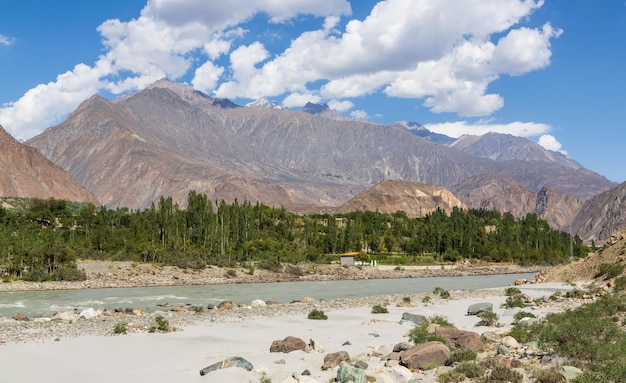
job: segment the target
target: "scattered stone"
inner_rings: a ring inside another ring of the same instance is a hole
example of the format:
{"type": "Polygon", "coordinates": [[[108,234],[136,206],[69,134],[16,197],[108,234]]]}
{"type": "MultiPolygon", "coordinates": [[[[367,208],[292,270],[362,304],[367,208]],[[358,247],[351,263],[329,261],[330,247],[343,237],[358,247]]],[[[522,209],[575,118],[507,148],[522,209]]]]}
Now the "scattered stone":
{"type": "Polygon", "coordinates": [[[352,365],[355,367],[364,370],[366,370],[368,367],[369,366],[368,363],[363,360],[358,360],[352,365]]]}
{"type": "Polygon", "coordinates": [[[396,344],[393,348],[393,352],[402,352],[410,349],[416,346],[415,345],[415,344],[408,342],[403,342],[396,344]]]}
{"type": "Polygon", "coordinates": [[[277,340],[273,342],[270,348],[270,352],[278,352],[287,353],[298,350],[302,350],[302,351],[306,349],[307,345],[302,339],[293,336],[289,336],[281,340],[277,340]]]}
{"type": "Polygon", "coordinates": [[[510,355],[510,349],[502,344],[497,347],[497,354],[500,355],[510,355]]]}
{"type": "Polygon", "coordinates": [[[232,309],[237,306],[231,301],[221,301],[217,306],[218,309],[232,309]]]}
{"type": "Polygon", "coordinates": [[[514,338],[510,336],[505,336],[505,337],[501,339],[501,344],[505,346],[509,349],[516,349],[520,346],[519,345],[518,341],[514,338]]]}
{"type": "Polygon", "coordinates": [[[499,343],[501,339],[501,335],[494,331],[485,331],[481,336],[481,340],[485,343],[499,343]]]}
{"type": "Polygon", "coordinates": [[[21,313],[16,313],[13,317],[14,320],[19,321],[24,321],[28,320],[28,318],[25,314],[21,313]]]}
{"type": "Polygon", "coordinates": [[[98,313],[95,309],[91,308],[86,309],[82,310],[78,316],[78,318],[91,319],[96,317],[97,315],[98,317],[98,313]]]}
{"type": "Polygon", "coordinates": [[[215,370],[233,367],[239,367],[244,369],[248,371],[252,371],[253,365],[242,357],[231,357],[222,361],[209,366],[204,368],[200,370],[200,375],[203,376],[215,370]]]}
{"type": "Polygon", "coordinates": [[[343,346],[351,345],[353,344],[349,341],[345,341],[342,345],[343,346]]]}
{"type": "Polygon", "coordinates": [[[267,306],[267,303],[265,301],[258,299],[254,300],[253,300],[250,305],[252,307],[262,307],[267,306]]]}
{"type": "Polygon", "coordinates": [[[312,350],[319,353],[323,353],[322,354],[327,352],[327,349],[323,347],[323,346],[313,339],[311,337],[309,344],[312,350]]]}
{"type": "Polygon", "coordinates": [[[350,363],[350,358],[349,354],[345,351],[338,351],[338,352],[327,354],[324,358],[324,362],[321,370],[328,370],[339,366],[341,362],[350,363]]]}

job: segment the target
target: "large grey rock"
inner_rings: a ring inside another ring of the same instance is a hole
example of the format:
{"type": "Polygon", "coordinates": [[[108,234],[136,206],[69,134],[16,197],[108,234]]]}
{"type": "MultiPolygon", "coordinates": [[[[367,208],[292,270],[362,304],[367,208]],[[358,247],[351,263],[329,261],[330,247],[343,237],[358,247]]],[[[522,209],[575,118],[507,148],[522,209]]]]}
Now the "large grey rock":
{"type": "Polygon", "coordinates": [[[480,303],[476,303],[469,306],[467,311],[467,315],[477,315],[481,313],[487,311],[492,312],[493,310],[493,304],[489,302],[482,302],[480,303]]]}
{"type": "Polygon", "coordinates": [[[400,364],[410,369],[424,369],[434,364],[434,365],[443,366],[450,354],[450,349],[444,343],[433,341],[431,342],[427,342],[420,344],[409,350],[400,353],[400,364]]]}
{"type": "Polygon", "coordinates": [[[367,383],[366,375],[364,370],[350,366],[347,362],[342,362],[337,372],[336,382],[345,383],[351,382],[354,383],[367,383]]]}
{"type": "Polygon", "coordinates": [[[248,371],[252,371],[253,365],[248,361],[241,357],[231,357],[211,365],[200,370],[200,375],[203,376],[215,370],[233,367],[239,367],[244,369],[248,371]]]}
{"type": "Polygon", "coordinates": [[[402,314],[402,318],[400,323],[403,324],[407,322],[410,322],[414,324],[419,326],[427,320],[425,316],[418,314],[414,314],[406,312],[402,314]]]}
{"type": "Polygon", "coordinates": [[[389,366],[379,371],[377,371],[377,375],[382,377],[389,378],[382,381],[390,381],[396,383],[405,383],[409,382],[412,378],[413,374],[408,368],[398,365],[393,366],[389,366]]]}

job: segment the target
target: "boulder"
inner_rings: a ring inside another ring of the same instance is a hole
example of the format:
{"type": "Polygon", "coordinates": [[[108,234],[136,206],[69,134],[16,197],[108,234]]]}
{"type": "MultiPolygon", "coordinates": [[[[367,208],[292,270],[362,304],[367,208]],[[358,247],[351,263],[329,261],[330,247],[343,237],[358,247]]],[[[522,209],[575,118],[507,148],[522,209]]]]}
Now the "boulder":
{"type": "Polygon", "coordinates": [[[277,340],[273,342],[270,348],[270,352],[280,352],[287,353],[298,350],[306,350],[307,344],[301,339],[293,336],[289,336],[281,340],[277,340]]]}
{"type": "Polygon", "coordinates": [[[327,352],[326,348],[325,348],[318,342],[311,338],[309,344],[312,350],[319,353],[323,353],[322,354],[327,352]]]}
{"type": "Polygon", "coordinates": [[[486,331],[481,335],[481,339],[483,342],[494,343],[499,343],[502,337],[501,335],[494,331],[486,331]]]}
{"type": "Polygon", "coordinates": [[[95,318],[98,314],[96,310],[92,308],[88,308],[81,311],[78,317],[79,318],[90,319],[95,318]]]}
{"type": "Polygon", "coordinates": [[[252,371],[253,365],[248,361],[241,357],[231,357],[204,368],[200,370],[200,375],[203,376],[211,372],[216,370],[221,369],[232,367],[238,367],[243,368],[248,371],[252,371]]]}
{"type": "Polygon", "coordinates": [[[373,347],[372,348],[372,356],[379,357],[385,356],[389,354],[391,350],[387,345],[383,344],[380,344],[373,347]]]}
{"type": "Polygon", "coordinates": [[[53,317],[53,319],[59,319],[64,321],[68,321],[68,322],[77,320],[79,316],[75,313],[70,311],[65,311],[67,312],[62,312],[56,313],[53,317]]]}
{"type": "Polygon", "coordinates": [[[420,344],[406,351],[400,352],[400,364],[410,369],[425,369],[431,365],[443,366],[450,354],[450,349],[443,343],[435,341],[431,341],[420,344]]]}
{"type": "Polygon", "coordinates": [[[327,354],[324,358],[324,362],[321,370],[328,370],[338,366],[343,362],[350,363],[350,358],[349,354],[345,351],[338,351],[338,352],[327,354]]]}
{"type": "Polygon", "coordinates": [[[402,316],[400,323],[403,324],[406,322],[410,322],[415,325],[419,325],[418,326],[427,321],[426,317],[422,315],[405,312],[402,316]]]}
{"type": "Polygon", "coordinates": [[[367,383],[366,375],[364,370],[351,366],[347,362],[342,362],[337,372],[336,382],[345,383],[351,382],[354,383],[367,383]]]}
{"type": "Polygon", "coordinates": [[[258,299],[254,300],[253,300],[250,305],[252,307],[262,307],[267,306],[267,303],[265,301],[258,299]]]}
{"type": "Polygon", "coordinates": [[[413,374],[408,368],[398,365],[393,366],[385,367],[376,371],[377,375],[382,377],[389,378],[382,381],[388,381],[400,383],[406,383],[412,380],[413,374]]]}
{"type": "Polygon", "coordinates": [[[28,320],[28,318],[25,314],[21,313],[16,313],[13,317],[14,320],[19,321],[24,321],[28,320]]]}
{"type": "Polygon", "coordinates": [[[484,345],[480,335],[477,333],[458,329],[450,327],[434,324],[429,326],[429,331],[441,336],[447,340],[447,343],[450,348],[464,348],[479,352],[484,350],[484,345]]]}
{"type": "Polygon", "coordinates": [[[518,341],[514,338],[510,336],[506,336],[502,338],[500,343],[505,346],[509,349],[516,349],[520,346],[519,345],[518,341]]]}
{"type": "Polygon", "coordinates": [[[237,306],[231,301],[221,301],[217,306],[218,309],[232,309],[237,306]]]}
{"type": "Polygon", "coordinates": [[[395,352],[402,352],[410,349],[416,346],[415,345],[415,344],[408,342],[402,342],[395,345],[394,346],[392,351],[395,352]]]}
{"type": "Polygon", "coordinates": [[[489,302],[484,302],[480,303],[476,303],[469,306],[467,311],[467,315],[477,315],[483,312],[487,311],[492,312],[493,310],[493,304],[489,302]]]}

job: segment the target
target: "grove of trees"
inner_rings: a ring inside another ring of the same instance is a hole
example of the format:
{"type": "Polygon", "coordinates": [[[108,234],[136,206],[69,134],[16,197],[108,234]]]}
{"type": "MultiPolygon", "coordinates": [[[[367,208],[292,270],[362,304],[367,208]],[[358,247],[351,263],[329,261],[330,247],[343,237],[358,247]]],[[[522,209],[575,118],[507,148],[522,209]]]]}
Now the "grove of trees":
{"type": "Polygon", "coordinates": [[[200,268],[209,265],[229,266],[246,265],[274,269],[285,263],[328,262],[338,259],[336,255],[346,252],[359,252],[359,260],[395,264],[453,262],[464,259],[525,264],[556,264],[569,259],[571,251],[575,257],[585,255],[588,250],[579,238],[551,228],[534,214],[516,220],[511,214],[492,211],[455,209],[449,214],[439,209],[421,218],[409,218],[402,212],[387,215],[376,212],[359,212],[337,215],[301,215],[259,204],[211,201],[205,195],[190,191],[185,209],[174,203],[170,197],[164,197],[144,211],[133,211],[124,208],[112,209],[91,204],[75,204],[60,200],[29,200],[22,209],[0,208],[0,276],[36,280],[81,278],[81,273],[76,268],[76,259],[122,260],[156,263],[191,268],[200,268]]]}

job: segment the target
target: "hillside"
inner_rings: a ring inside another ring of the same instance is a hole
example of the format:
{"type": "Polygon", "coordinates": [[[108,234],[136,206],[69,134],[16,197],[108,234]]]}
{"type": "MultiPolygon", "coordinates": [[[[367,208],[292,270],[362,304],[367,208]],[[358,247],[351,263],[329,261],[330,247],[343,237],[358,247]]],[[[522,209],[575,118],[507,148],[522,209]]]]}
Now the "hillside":
{"type": "Polygon", "coordinates": [[[88,190],[76,182],[69,173],[65,171],[40,154],[37,150],[18,142],[0,126],[0,196],[5,197],[40,198],[46,199],[50,198],[61,199],[78,202],[97,202],[95,196],[88,190]]]}
{"type": "Polygon", "coordinates": [[[356,211],[377,211],[384,214],[391,214],[401,211],[405,212],[407,216],[411,218],[422,217],[438,208],[449,213],[451,212],[454,207],[461,208],[467,207],[453,195],[450,191],[443,187],[437,186],[390,180],[386,180],[360,193],[345,204],[334,210],[335,213],[346,213],[356,211]]]}
{"type": "MultiPolygon", "coordinates": [[[[606,248],[602,249],[598,254],[591,254],[587,257],[562,266],[556,267],[546,272],[542,272],[538,277],[538,282],[558,282],[591,281],[598,274],[601,264],[622,265],[626,265],[626,232],[623,232],[615,237],[606,248]]],[[[603,275],[598,281],[601,282],[605,279],[603,275]]]]}

